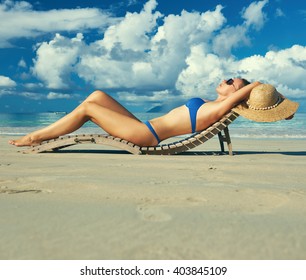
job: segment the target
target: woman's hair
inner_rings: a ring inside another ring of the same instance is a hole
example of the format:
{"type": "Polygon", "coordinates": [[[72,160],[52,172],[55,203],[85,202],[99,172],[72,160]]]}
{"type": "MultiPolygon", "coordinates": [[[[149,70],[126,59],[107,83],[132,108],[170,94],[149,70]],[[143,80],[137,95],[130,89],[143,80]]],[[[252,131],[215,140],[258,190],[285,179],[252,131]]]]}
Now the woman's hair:
{"type": "Polygon", "coordinates": [[[248,85],[249,84],[251,83],[247,80],[243,78],[241,78],[242,81],[244,86],[248,85]]]}

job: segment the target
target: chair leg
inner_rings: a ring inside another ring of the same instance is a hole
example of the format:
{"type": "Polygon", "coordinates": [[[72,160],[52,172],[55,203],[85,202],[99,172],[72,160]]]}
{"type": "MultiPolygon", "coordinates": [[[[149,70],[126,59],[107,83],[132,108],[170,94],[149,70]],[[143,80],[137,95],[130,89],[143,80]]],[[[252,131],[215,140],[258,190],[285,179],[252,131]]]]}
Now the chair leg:
{"type": "Polygon", "coordinates": [[[223,137],[222,132],[219,132],[218,135],[220,145],[221,151],[222,152],[226,151],[224,149],[224,135],[223,137]]]}
{"type": "Polygon", "coordinates": [[[229,155],[233,156],[232,145],[231,141],[228,127],[227,126],[224,130],[224,134],[223,136],[221,132],[218,133],[218,134],[221,150],[222,152],[226,151],[224,149],[224,143],[222,142],[226,142],[227,143],[229,155]]]}
{"type": "Polygon", "coordinates": [[[232,148],[232,144],[231,141],[228,127],[227,127],[224,129],[225,139],[227,143],[229,154],[230,155],[232,156],[233,154],[232,148]]]}

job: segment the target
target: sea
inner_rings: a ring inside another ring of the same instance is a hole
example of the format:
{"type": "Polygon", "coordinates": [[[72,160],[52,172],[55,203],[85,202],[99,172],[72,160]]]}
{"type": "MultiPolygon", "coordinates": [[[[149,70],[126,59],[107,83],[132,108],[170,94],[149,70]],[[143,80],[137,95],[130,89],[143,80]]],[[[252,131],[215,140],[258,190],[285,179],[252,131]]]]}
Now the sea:
{"type": "MultiPolygon", "coordinates": [[[[306,112],[301,113],[296,113],[295,117],[291,120],[286,120],[270,123],[261,123],[248,120],[242,117],[237,118],[229,127],[231,137],[244,138],[273,138],[304,139],[306,138],[306,112]]],[[[65,115],[65,112],[48,112],[44,113],[0,113],[0,135],[5,135],[20,136],[49,125],[65,115]]],[[[94,123],[88,122],[81,128],[73,133],[78,134],[88,133],[92,134],[99,133],[104,133],[104,131],[96,125],[94,123]]],[[[154,118],[160,116],[161,113],[138,113],[134,114],[142,121],[154,118]]]]}

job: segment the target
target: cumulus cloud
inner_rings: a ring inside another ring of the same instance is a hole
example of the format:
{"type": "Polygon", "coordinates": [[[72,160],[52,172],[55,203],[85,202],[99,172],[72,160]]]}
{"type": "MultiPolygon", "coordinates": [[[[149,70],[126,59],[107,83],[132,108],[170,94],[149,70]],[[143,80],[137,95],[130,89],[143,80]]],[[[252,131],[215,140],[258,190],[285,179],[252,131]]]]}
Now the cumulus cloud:
{"type": "Polygon", "coordinates": [[[231,27],[227,27],[222,30],[213,40],[213,49],[214,53],[215,53],[222,57],[227,56],[231,56],[232,54],[232,50],[238,47],[240,47],[244,45],[250,45],[250,40],[247,34],[248,30],[245,26],[239,25],[237,26],[231,27]]]}
{"type": "Polygon", "coordinates": [[[9,87],[14,87],[16,86],[16,82],[9,78],[10,77],[2,76],[0,74],[0,87],[6,87],[11,88],[9,87]]]}
{"type": "Polygon", "coordinates": [[[156,0],[152,0],[147,2],[144,6],[143,10],[139,13],[127,13],[124,19],[117,24],[109,27],[104,34],[104,39],[97,43],[103,47],[107,50],[110,50],[118,45],[124,50],[139,51],[144,51],[150,47],[150,39],[148,35],[156,26],[157,19],[161,17],[161,13],[157,12],[152,12],[156,9],[157,4],[156,0]]]}
{"type": "Polygon", "coordinates": [[[251,45],[250,39],[248,35],[250,29],[253,28],[256,30],[260,30],[264,25],[265,21],[267,20],[267,16],[263,9],[267,4],[269,0],[263,0],[265,1],[253,2],[247,7],[242,10],[241,14],[244,21],[242,24],[235,26],[228,26],[223,29],[220,33],[216,35],[213,41],[213,51],[221,56],[231,56],[232,50],[238,47],[251,45]]]}
{"type": "MultiPolygon", "coordinates": [[[[297,85],[301,88],[306,89],[306,47],[304,46],[295,45],[290,48],[282,50],[276,51],[271,51],[267,52],[265,56],[255,55],[244,59],[238,62],[238,70],[242,72],[247,77],[255,77],[260,80],[284,87],[285,85],[294,89],[297,85]]],[[[294,94],[294,91],[290,92],[294,94]]],[[[306,96],[305,92],[303,95],[306,96]]]]}
{"type": "Polygon", "coordinates": [[[58,10],[40,11],[35,10],[30,3],[23,1],[4,0],[0,5],[0,16],[1,20],[0,31],[0,47],[11,47],[10,40],[14,38],[32,38],[48,32],[73,31],[83,30],[95,28],[103,29],[118,20],[114,18],[108,13],[95,8],[65,9],[58,10]]]}
{"type": "Polygon", "coordinates": [[[265,0],[261,1],[251,3],[247,8],[245,8],[242,12],[242,16],[245,21],[245,24],[250,27],[251,26],[258,30],[262,28],[267,18],[267,15],[263,11],[264,6],[270,1],[268,0],[265,0]]]}
{"type": "Polygon", "coordinates": [[[191,13],[184,11],[179,15],[170,15],[165,17],[155,10],[157,4],[155,0],[150,0],[139,13],[129,13],[117,24],[111,26],[105,31],[103,39],[97,41],[89,45],[85,43],[79,34],[79,40],[71,39],[58,35],[51,41],[42,43],[37,50],[37,56],[33,69],[33,73],[45,82],[48,87],[59,88],[63,87],[69,73],[74,70],[78,76],[97,87],[110,88],[132,88],[136,87],[140,89],[157,87],[162,90],[168,87],[173,87],[179,74],[186,65],[185,59],[190,53],[190,47],[205,41],[209,51],[213,33],[219,30],[226,21],[222,13],[222,6],[218,5],[214,11],[207,11],[202,13],[196,12],[191,13]],[[157,19],[163,19],[163,24],[158,25],[157,19]]]}
{"type": "Polygon", "coordinates": [[[176,88],[179,90],[187,97],[195,96],[196,94],[200,94],[205,92],[209,92],[215,85],[216,81],[220,81],[223,77],[227,76],[227,73],[230,72],[231,65],[231,61],[227,59],[221,59],[218,55],[211,53],[206,53],[204,45],[198,45],[193,47],[192,47],[190,55],[186,59],[187,67],[182,71],[178,77],[176,84],[176,88]]]}
{"type": "Polygon", "coordinates": [[[37,50],[37,56],[34,62],[34,68],[33,66],[32,71],[40,80],[44,81],[47,87],[56,89],[61,88],[68,88],[70,84],[69,81],[70,75],[73,71],[74,64],[75,64],[79,56],[80,50],[82,46],[83,35],[79,34],[74,38],[70,39],[62,36],[60,34],[56,34],[55,38],[48,43],[46,42],[40,44],[37,50]]]}
{"type": "MultiPolygon", "coordinates": [[[[251,45],[250,31],[262,29],[267,19],[267,14],[263,11],[269,0],[253,2],[241,12],[241,24],[234,26],[229,25],[222,12],[225,8],[218,4],[212,11],[194,12],[183,11],[179,14],[162,15],[157,9],[157,0],[149,0],[140,12],[128,13],[124,17],[107,27],[99,40],[89,43],[80,32],[73,38],[58,34],[50,41],[43,42],[36,46],[36,56],[32,69],[32,73],[49,88],[61,90],[71,86],[71,75],[77,76],[92,86],[106,90],[117,89],[119,97],[128,102],[146,102],[156,103],[160,100],[183,98],[211,93],[215,95],[215,86],[221,79],[237,76],[243,76],[251,80],[259,80],[269,82],[282,88],[290,95],[295,96],[302,93],[301,89],[306,89],[306,85],[303,79],[306,73],[305,56],[306,46],[296,46],[283,50],[272,50],[263,55],[256,55],[240,60],[232,55],[234,49],[251,45]]],[[[49,98],[68,98],[68,95],[48,94],[49,98]]],[[[32,10],[32,6],[26,9],[32,10]]]]}
{"type": "Polygon", "coordinates": [[[274,85],[287,96],[296,97],[305,97],[306,81],[303,77],[306,77],[306,46],[295,45],[290,48],[276,51],[269,51],[264,55],[255,55],[239,60],[233,58],[225,59],[210,53],[206,54],[201,46],[194,48],[187,60],[188,67],[182,71],[175,86],[187,96],[194,96],[196,92],[208,92],[213,93],[216,81],[236,76],[243,77],[250,80],[259,80],[265,83],[269,83],[274,85]]]}

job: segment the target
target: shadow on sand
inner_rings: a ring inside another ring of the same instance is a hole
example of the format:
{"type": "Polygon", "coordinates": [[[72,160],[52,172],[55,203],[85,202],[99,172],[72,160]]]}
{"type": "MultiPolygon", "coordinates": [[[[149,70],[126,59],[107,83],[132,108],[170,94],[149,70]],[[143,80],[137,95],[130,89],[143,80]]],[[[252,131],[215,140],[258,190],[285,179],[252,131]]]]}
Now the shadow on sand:
{"type": "MultiPolygon", "coordinates": [[[[133,155],[132,154],[126,151],[120,150],[114,150],[108,149],[110,150],[98,149],[85,149],[80,150],[72,149],[74,150],[64,149],[66,150],[61,150],[50,152],[44,152],[47,153],[54,153],[61,154],[59,153],[92,154],[112,154],[116,155],[127,154],[133,155]]],[[[306,151],[251,151],[235,151],[233,156],[248,155],[258,155],[263,154],[261,155],[274,154],[278,154],[290,156],[306,156],[306,151]]],[[[196,156],[200,155],[215,156],[228,156],[228,152],[212,151],[187,151],[176,155],[170,155],[173,156],[196,156]]],[[[157,156],[159,155],[154,155],[157,156]]]]}

